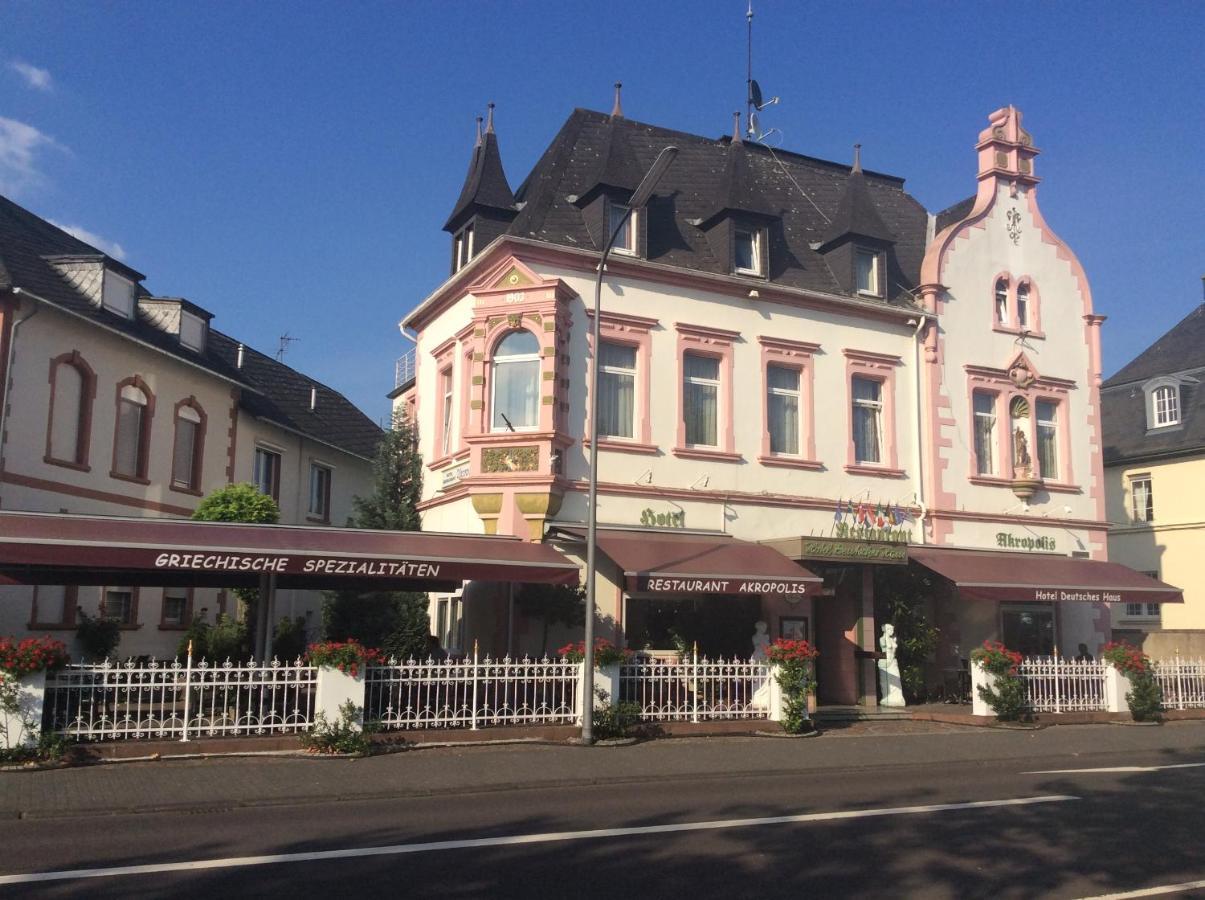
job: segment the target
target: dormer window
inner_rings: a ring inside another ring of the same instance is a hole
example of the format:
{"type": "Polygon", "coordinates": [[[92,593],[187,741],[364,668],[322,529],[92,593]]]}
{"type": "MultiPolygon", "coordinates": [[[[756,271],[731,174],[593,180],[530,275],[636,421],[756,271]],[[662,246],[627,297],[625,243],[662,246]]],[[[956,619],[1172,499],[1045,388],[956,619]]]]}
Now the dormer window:
{"type": "Polygon", "coordinates": [[[472,259],[474,252],[474,224],[469,223],[456,233],[454,240],[454,258],[453,263],[454,271],[459,271],[472,259]]]}
{"type": "Polygon", "coordinates": [[[104,308],[128,319],[133,317],[135,286],[133,282],[107,269],[104,274],[102,294],[102,302],[104,308]]]}
{"type": "Polygon", "coordinates": [[[180,312],[179,336],[181,345],[196,352],[204,351],[207,329],[207,324],[204,319],[185,311],[180,312]]]}
{"type": "Polygon", "coordinates": [[[633,210],[629,215],[629,206],[613,202],[608,202],[608,234],[615,233],[615,238],[612,246],[613,252],[630,255],[637,255],[636,241],[637,230],[636,225],[637,213],[633,210]]]}
{"type": "Polygon", "coordinates": [[[858,293],[875,296],[882,296],[882,282],[880,268],[880,254],[865,250],[856,250],[856,288],[858,293]]]}
{"type": "Polygon", "coordinates": [[[755,229],[737,227],[734,232],[734,249],[733,260],[735,273],[742,274],[760,276],[762,272],[761,267],[761,232],[755,229]]]}
{"type": "Polygon", "coordinates": [[[1153,423],[1155,427],[1175,425],[1180,423],[1180,413],[1179,390],[1178,385],[1164,385],[1156,389],[1152,395],[1154,415],[1153,423]]]}

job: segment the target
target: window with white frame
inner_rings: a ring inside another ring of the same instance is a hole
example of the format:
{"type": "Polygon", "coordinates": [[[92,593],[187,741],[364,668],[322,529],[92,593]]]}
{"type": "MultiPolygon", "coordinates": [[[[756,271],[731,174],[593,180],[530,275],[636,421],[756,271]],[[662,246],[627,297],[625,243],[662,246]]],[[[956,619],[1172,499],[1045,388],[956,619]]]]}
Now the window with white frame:
{"type": "Polygon", "coordinates": [[[1158,427],[1179,424],[1180,416],[1179,385],[1165,385],[1155,389],[1152,395],[1154,411],[1154,425],[1158,427]]]}
{"type": "Polygon", "coordinates": [[[800,454],[801,410],[800,369],[774,364],[768,364],[766,370],[767,408],[767,425],[769,433],[770,453],[775,454],[796,455],[800,454]]]}
{"type": "Polygon", "coordinates": [[[685,427],[685,441],[688,446],[699,446],[718,447],[718,428],[720,373],[720,359],[693,353],[685,353],[683,357],[683,412],[685,427]]]}
{"type": "Polygon", "coordinates": [[[761,275],[761,236],[759,230],[747,228],[736,228],[734,232],[734,251],[733,262],[735,272],[740,274],[761,275]]]}
{"type": "Polygon", "coordinates": [[[133,588],[128,588],[106,589],[102,603],[101,614],[103,618],[113,620],[123,625],[130,625],[134,623],[133,588]]]}
{"type": "Polygon", "coordinates": [[[1058,403],[1048,400],[1038,400],[1036,404],[1038,456],[1040,476],[1044,479],[1051,480],[1059,478],[1058,451],[1058,403]]]}
{"type": "Polygon", "coordinates": [[[147,444],[146,438],[148,398],[145,392],[135,385],[128,384],[122,387],[118,403],[114,460],[114,473],[134,478],[145,477],[147,444]]]}
{"type": "Polygon", "coordinates": [[[441,420],[440,455],[448,455],[452,450],[452,438],[454,403],[453,384],[453,371],[450,366],[440,371],[441,395],[441,420]]]}
{"type": "Polygon", "coordinates": [[[184,588],[165,588],[162,602],[161,625],[165,627],[181,627],[185,625],[188,611],[188,590],[184,588]]]}
{"type": "Polygon", "coordinates": [[[253,481],[260,492],[274,499],[279,499],[281,454],[262,447],[255,447],[253,471],[253,481]]]}
{"type": "Polygon", "coordinates": [[[636,223],[637,212],[632,210],[629,214],[629,207],[620,203],[608,202],[608,234],[617,233],[612,248],[614,252],[631,255],[636,253],[636,236],[637,232],[636,223]]]}
{"type": "Polygon", "coordinates": [[[881,382],[866,377],[854,376],[851,381],[852,395],[852,436],[856,463],[880,463],[882,459],[882,419],[883,407],[881,382]]]}
{"type": "Polygon", "coordinates": [[[881,286],[880,255],[872,251],[858,250],[856,254],[856,288],[859,293],[877,296],[881,296],[882,292],[881,286]]]}
{"type": "Polygon", "coordinates": [[[1132,477],[1130,481],[1131,509],[1132,520],[1136,523],[1153,522],[1153,494],[1151,477],[1146,475],[1132,477]]]}
{"type": "Polygon", "coordinates": [[[437,599],[436,608],[435,634],[441,646],[445,651],[458,652],[462,650],[463,640],[463,600],[458,597],[446,597],[437,599]]]}
{"type": "Polygon", "coordinates": [[[201,447],[201,416],[197,409],[189,405],[179,406],[176,412],[172,473],[172,486],[195,491],[199,486],[201,447]]]}
{"type": "Polygon", "coordinates": [[[1016,303],[1017,309],[1017,324],[1020,329],[1028,329],[1030,287],[1027,282],[1022,282],[1017,289],[1016,303]]]}
{"type": "Polygon", "coordinates": [[[599,434],[610,437],[629,438],[634,437],[636,372],[637,366],[637,348],[630,345],[607,341],[603,341],[600,346],[599,360],[600,368],[598,413],[599,417],[599,434]]]}
{"type": "Polygon", "coordinates": [[[470,262],[474,253],[474,226],[470,223],[462,228],[456,235],[454,241],[454,271],[458,271],[470,262]]]}
{"type": "Polygon", "coordinates": [[[494,352],[491,369],[492,375],[492,431],[499,432],[535,429],[538,425],[540,362],[540,350],[538,340],[532,332],[522,330],[512,332],[500,341],[494,352]]]}
{"type": "Polygon", "coordinates": [[[995,301],[995,315],[997,324],[1006,325],[1009,319],[1008,302],[1008,281],[1004,278],[999,278],[995,285],[994,299],[995,301]]]}
{"type": "Polygon", "coordinates": [[[330,519],[331,468],[318,463],[310,463],[308,516],[326,521],[330,519]]]}
{"type": "Polygon", "coordinates": [[[996,475],[995,457],[996,433],[996,394],[976,390],[973,394],[974,433],[974,444],[977,474],[982,475],[996,475]]]}

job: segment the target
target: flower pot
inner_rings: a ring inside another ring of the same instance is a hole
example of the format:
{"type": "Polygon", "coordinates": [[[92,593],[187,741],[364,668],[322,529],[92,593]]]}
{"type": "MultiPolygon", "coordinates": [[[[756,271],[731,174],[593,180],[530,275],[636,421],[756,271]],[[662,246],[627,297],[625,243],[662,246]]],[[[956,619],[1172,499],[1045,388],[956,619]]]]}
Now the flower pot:
{"type": "Polygon", "coordinates": [[[15,678],[1,673],[0,678],[10,682],[15,681],[17,688],[16,709],[12,711],[0,710],[0,749],[27,748],[37,746],[41,733],[41,726],[46,677],[45,670],[15,678]]]}

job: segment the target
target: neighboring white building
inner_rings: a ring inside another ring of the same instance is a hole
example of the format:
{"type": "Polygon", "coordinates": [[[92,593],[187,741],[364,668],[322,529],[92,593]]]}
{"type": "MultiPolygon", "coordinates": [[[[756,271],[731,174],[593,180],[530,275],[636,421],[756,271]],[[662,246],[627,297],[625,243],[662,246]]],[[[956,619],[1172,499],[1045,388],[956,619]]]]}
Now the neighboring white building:
{"type": "MultiPolygon", "coordinates": [[[[382,431],[342,395],[212,328],[210,313],[184,299],[152,296],[142,285],[143,275],[0,197],[0,385],[6,410],[0,435],[0,505],[3,509],[133,516],[188,517],[205,494],[229,482],[254,482],[280,502],[282,524],[345,523],[353,497],[371,490],[371,460],[382,431]]],[[[80,588],[0,587],[0,634],[54,633],[72,645],[77,609],[119,617],[124,628],[118,654],[170,656],[193,615],[212,621],[219,612],[235,613],[235,599],[215,590],[152,588],[107,584],[80,588]]],[[[320,628],[321,594],[281,590],[276,605],[281,615],[303,616],[312,635],[320,628]]]]}

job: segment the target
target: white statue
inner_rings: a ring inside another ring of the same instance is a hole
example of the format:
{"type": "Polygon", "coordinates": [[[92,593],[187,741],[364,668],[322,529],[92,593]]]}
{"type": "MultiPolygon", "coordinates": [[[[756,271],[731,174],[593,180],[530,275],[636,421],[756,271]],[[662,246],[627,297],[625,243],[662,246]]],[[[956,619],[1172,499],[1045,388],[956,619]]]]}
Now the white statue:
{"type": "Polygon", "coordinates": [[[770,644],[770,640],[767,623],[763,621],[757,621],[755,624],[755,631],[752,637],[752,644],[753,650],[750,660],[757,662],[763,662],[767,659],[766,650],[770,644]]]}
{"type": "Polygon", "coordinates": [[[879,678],[881,697],[880,703],[884,706],[897,707],[906,706],[902,690],[902,683],[896,656],[897,644],[893,624],[888,623],[883,626],[883,631],[879,641],[879,647],[884,657],[878,660],[879,678]]]}

